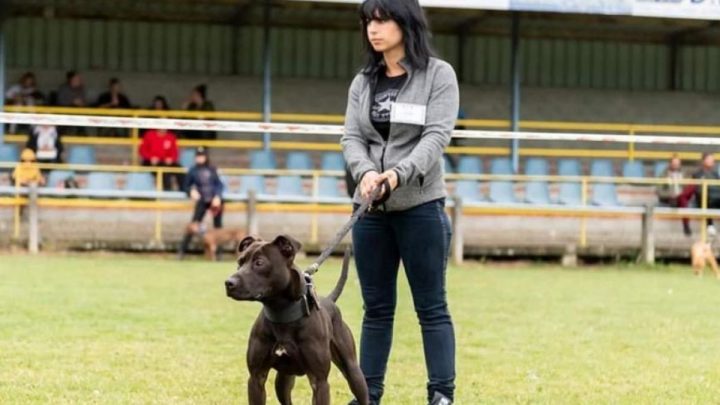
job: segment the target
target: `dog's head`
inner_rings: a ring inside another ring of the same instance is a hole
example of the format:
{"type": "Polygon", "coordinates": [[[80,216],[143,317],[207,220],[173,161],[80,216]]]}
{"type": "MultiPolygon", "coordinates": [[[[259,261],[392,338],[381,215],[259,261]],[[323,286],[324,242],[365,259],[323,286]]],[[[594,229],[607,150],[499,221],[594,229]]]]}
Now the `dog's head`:
{"type": "Polygon", "coordinates": [[[295,254],[301,249],[301,244],[290,236],[280,235],[270,242],[250,236],[244,238],[239,244],[237,249],[238,257],[238,270],[225,281],[226,292],[229,297],[238,300],[260,301],[264,302],[278,298],[286,298],[292,300],[300,298],[304,290],[304,278],[299,270],[295,268],[294,263],[295,254]]]}

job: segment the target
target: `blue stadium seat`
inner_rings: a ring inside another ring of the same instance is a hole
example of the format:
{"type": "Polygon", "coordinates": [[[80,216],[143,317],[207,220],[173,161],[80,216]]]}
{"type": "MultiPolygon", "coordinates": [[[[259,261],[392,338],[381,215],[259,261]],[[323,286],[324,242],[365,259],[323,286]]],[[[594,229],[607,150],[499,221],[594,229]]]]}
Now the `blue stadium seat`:
{"type": "Polygon", "coordinates": [[[483,174],[482,161],[479,157],[473,156],[461,156],[458,163],[458,173],[469,174],[483,174]]]}
{"type": "Polygon", "coordinates": [[[657,177],[662,177],[670,164],[666,161],[656,161],[654,167],[654,176],[657,177]]]}
{"type": "Polygon", "coordinates": [[[636,178],[645,178],[645,171],[643,163],[640,161],[634,160],[636,161],[628,161],[624,162],[623,167],[623,177],[636,178]]]}
{"type": "Polygon", "coordinates": [[[152,174],[144,172],[138,172],[136,173],[129,173],[126,178],[126,181],[124,189],[127,191],[156,191],[156,186],[154,177],[152,174]]]}
{"type": "Polygon", "coordinates": [[[544,205],[551,204],[549,189],[547,182],[539,181],[533,181],[526,184],[525,201],[531,204],[544,205]]]}
{"type": "Polygon", "coordinates": [[[20,160],[18,147],[16,145],[8,144],[0,144],[0,162],[17,162],[20,160]]]}
{"type": "Polygon", "coordinates": [[[51,188],[55,188],[62,187],[65,180],[75,175],[73,171],[58,170],[54,170],[49,173],[45,187],[51,188]]]}
{"type": "Polygon", "coordinates": [[[549,174],[549,165],[547,160],[542,158],[528,158],[525,163],[525,175],[543,176],[549,174]]]}
{"type": "Polygon", "coordinates": [[[279,176],[277,184],[277,196],[302,196],[306,195],[303,189],[302,184],[302,178],[299,176],[279,176]]]}
{"type": "Polygon", "coordinates": [[[286,167],[290,170],[313,170],[313,165],[312,160],[310,156],[307,152],[290,152],[287,156],[286,167]]]}
{"type": "Polygon", "coordinates": [[[321,169],[325,171],[345,171],[345,164],[342,153],[334,152],[323,153],[321,160],[321,169]]]}
{"type": "Polygon", "coordinates": [[[250,168],[257,170],[273,170],[277,168],[274,152],[270,151],[262,150],[255,150],[250,152],[250,168]]]}
{"type": "Polygon", "coordinates": [[[581,176],[581,166],[579,161],[574,159],[562,159],[558,161],[558,176],[581,176]]]}
{"type": "Polygon", "coordinates": [[[607,183],[598,183],[593,186],[591,204],[599,206],[616,206],[620,205],[618,200],[617,195],[615,184],[607,183]]]}
{"type": "Polygon", "coordinates": [[[338,186],[338,178],[334,177],[323,176],[319,177],[318,192],[318,196],[323,197],[336,198],[341,197],[338,186]]]}
{"type": "Polygon", "coordinates": [[[590,175],[597,177],[610,177],[614,176],[614,173],[612,161],[605,159],[601,159],[597,160],[592,160],[590,168],[590,175]]]}
{"type": "Polygon", "coordinates": [[[188,169],[192,168],[195,164],[195,151],[191,149],[182,149],[180,153],[179,160],[180,165],[184,168],[188,169]]]}
{"type": "Polygon", "coordinates": [[[490,170],[491,174],[502,175],[509,175],[513,174],[512,163],[510,159],[504,158],[496,158],[491,161],[491,166],[490,170]]]}
{"type": "Polygon", "coordinates": [[[479,185],[478,181],[472,180],[460,180],[456,182],[456,189],[455,193],[459,196],[466,202],[479,202],[484,200],[480,192],[479,185]]]}
{"type": "Polygon", "coordinates": [[[94,165],[96,162],[96,158],[95,149],[90,146],[75,146],[71,148],[70,147],[67,163],[71,164],[88,165],[94,165]]]}
{"type": "Polygon", "coordinates": [[[498,203],[517,203],[514,191],[514,183],[507,181],[490,181],[489,199],[493,202],[498,203]]]}
{"type": "Polygon", "coordinates": [[[265,194],[265,180],[263,176],[253,175],[245,175],[240,177],[240,187],[239,192],[242,194],[247,194],[250,190],[254,190],[258,194],[265,194]]]}
{"type": "Polygon", "coordinates": [[[582,188],[581,183],[577,182],[564,182],[560,184],[559,193],[559,197],[558,199],[560,204],[569,205],[582,205],[582,188]]]}
{"type": "Polygon", "coordinates": [[[113,190],[117,189],[115,175],[110,173],[95,172],[89,174],[87,178],[87,182],[86,189],[91,190],[113,190]]]}

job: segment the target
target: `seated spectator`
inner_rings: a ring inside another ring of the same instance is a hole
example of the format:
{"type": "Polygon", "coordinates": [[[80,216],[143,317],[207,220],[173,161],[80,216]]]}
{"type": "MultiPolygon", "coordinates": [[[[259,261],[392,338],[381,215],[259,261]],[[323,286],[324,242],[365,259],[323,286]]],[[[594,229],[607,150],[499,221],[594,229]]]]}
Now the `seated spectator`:
{"type": "MultiPolygon", "coordinates": [[[[163,129],[152,129],[145,132],[139,151],[142,161],[143,166],[149,166],[163,168],[179,168],[178,159],[179,155],[177,143],[177,136],[171,131],[163,129]]],[[[181,190],[184,183],[184,175],[181,173],[173,173],[163,172],[163,186],[164,190],[181,190]]]]}
{"type": "Polygon", "coordinates": [[[122,86],[118,78],[111,78],[109,82],[109,89],[98,97],[96,106],[100,108],[114,108],[127,109],[131,108],[131,104],[128,98],[122,91],[122,86]]]}
{"type": "Polygon", "coordinates": [[[83,107],[87,106],[85,89],[83,83],[82,78],[78,72],[74,71],[69,71],[66,75],[66,82],[59,87],[57,95],[57,105],[65,107],[83,107]]]}
{"type": "MultiPolygon", "coordinates": [[[[27,72],[22,75],[18,83],[12,86],[5,92],[6,105],[31,106],[42,104],[44,100],[43,94],[38,90],[35,75],[31,72],[27,72]]],[[[26,125],[8,124],[8,133],[15,133],[26,130],[26,125]]]]}
{"type": "MultiPolygon", "coordinates": [[[[711,153],[703,153],[700,166],[696,172],[691,176],[694,179],[720,180],[715,163],[714,155],[711,153]]],[[[678,206],[683,208],[688,207],[694,197],[696,207],[701,207],[703,199],[702,190],[702,185],[686,185],[678,197],[678,206]]],[[[707,199],[707,208],[711,209],[720,208],[720,186],[714,185],[709,185],[707,189],[708,194],[707,199]]],[[[716,236],[716,230],[712,218],[707,218],[707,230],[709,235],[716,236]]],[[[690,237],[691,233],[688,219],[683,217],[683,228],[686,235],[690,237]]]]}
{"type": "Polygon", "coordinates": [[[669,163],[668,167],[663,174],[663,176],[666,180],[666,182],[658,187],[656,191],[659,201],[661,204],[672,207],[678,207],[678,199],[682,192],[683,188],[681,181],[683,180],[682,163],[680,159],[677,155],[673,155],[669,163]]]}
{"type": "MultiPolygon", "coordinates": [[[[55,101],[58,106],[65,107],[74,107],[81,108],[87,106],[86,94],[82,79],[79,73],[75,71],[70,71],[66,73],[66,82],[59,87],[55,101]]],[[[72,134],[86,134],[85,128],[77,127],[68,127],[68,132],[72,134]]]]}
{"type": "MultiPolygon", "coordinates": [[[[215,109],[213,103],[207,99],[207,85],[202,84],[195,87],[192,91],[189,99],[183,106],[184,110],[197,111],[214,111],[215,109]]],[[[207,140],[216,139],[216,135],[215,131],[186,131],[184,135],[189,139],[205,139],[207,140]]]]}
{"type": "Polygon", "coordinates": [[[26,143],[26,147],[34,152],[36,158],[39,163],[62,163],[62,157],[63,147],[60,130],[55,125],[37,125],[30,128],[29,135],[26,143]]]}
{"type": "Polygon", "coordinates": [[[26,72],[22,76],[17,84],[11,86],[5,93],[6,100],[6,104],[10,105],[33,106],[42,103],[44,96],[37,88],[37,84],[35,76],[32,72],[26,72]]]}
{"type": "MultiPolygon", "coordinates": [[[[122,87],[118,78],[111,78],[109,82],[109,89],[100,95],[95,105],[99,108],[116,109],[127,109],[132,108],[129,100],[126,95],[122,92],[122,87]]],[[[123,128],[98,128],[98,134],[102,136],[127,136],[127,129],[123,128]]]]}
{"type": "Polygon", "coordinates": [[[164,96],[160,95],[156,95],[153,100],[151,105],[149,109],[154,110],[161,110],[166,111],[171,109],[167,100],[164,96]]]}
{"type": "Polygon", "coordinates": [[[45,184],[45,180],[41,173],[36,161],[34,152],[30,149],[25,148],[21,154],[21,160],[12,173],[12,177],[13,183],[22,186],[27,186],[34,183],[41,186],[45,184]]]}

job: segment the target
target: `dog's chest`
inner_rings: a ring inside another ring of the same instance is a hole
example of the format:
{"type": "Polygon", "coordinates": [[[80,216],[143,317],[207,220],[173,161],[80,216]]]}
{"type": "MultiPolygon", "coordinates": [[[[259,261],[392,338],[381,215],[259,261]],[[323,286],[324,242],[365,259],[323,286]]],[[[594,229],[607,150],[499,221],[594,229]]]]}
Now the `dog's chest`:
{"type": "Polygon", "coordinates": [[[273,368],[282,373],[293,375],[304,375],[305,373],[303,364],[298,347],[293,342],[278,342],[272,347],[271,358],[271,364],[273,368]]]}

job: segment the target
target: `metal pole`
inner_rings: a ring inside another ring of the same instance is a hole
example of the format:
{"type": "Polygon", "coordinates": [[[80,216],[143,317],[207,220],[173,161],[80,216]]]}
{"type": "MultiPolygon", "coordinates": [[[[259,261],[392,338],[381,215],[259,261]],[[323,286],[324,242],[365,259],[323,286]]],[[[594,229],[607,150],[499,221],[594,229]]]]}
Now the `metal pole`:
{"type": "MultiPolygon", "coordinates": [[[[5,76],[6,54],[5,44],[4,25],[4,21],[3,11],[0,10],[0,111],[4,111],[5,91],[5,84],[6,80],[5,76]]],[[[0,144],[3,144],[4,140],[5,124],[0,124],[0,144]]]]}
{"type": "MultiPolygon", "coordinates": [[[[512,16],[512,37],[511,68],[512,73],[511,84],[511,130],[516,133],[519,129],[520,111],[520,87],[521,81],[520,72],[521,64],[519,51],[520,49],[520,40],[519,36],[520,26],[520,16],[516,11],[512,16]]],[[[511,145],[513,169],[515,173],[519,173],[519,150],[520,144],[519,139],[513,139],[511,145]]]]}
{"type": "Polygon", "coordinates": [[[29,230],[28,249],[31,254],[37,254],[39,250],[39,240],[38,217],[38,196],[37,183],[34,182],[29,185],[29,201],[28,208],[29,230]]]}
{"type": "MultiPolygon", "coordinates": [[[[271,72],[272,66],[271,38],[270,19],[271,6],[269,0],[266,0],[264,7],[264,19],[263,24],[264,28],[263,45],[263,116],[264,122],[271,122],[271,106],[272,76],[271,72]]],[[[270,133],[264,133],[263,140],[264,149],[269,151],[270,147],[271,137],[270,133]]]]}

